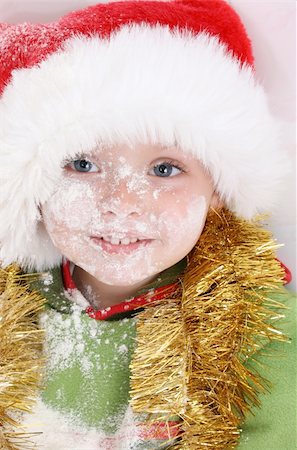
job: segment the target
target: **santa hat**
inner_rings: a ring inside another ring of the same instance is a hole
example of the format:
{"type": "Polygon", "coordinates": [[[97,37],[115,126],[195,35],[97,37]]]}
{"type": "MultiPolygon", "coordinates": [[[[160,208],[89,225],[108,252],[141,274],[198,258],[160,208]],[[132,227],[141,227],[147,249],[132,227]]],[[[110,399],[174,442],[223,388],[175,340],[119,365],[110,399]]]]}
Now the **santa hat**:
{"type": "Polygon", "coordinates": [[[107,144],[140,142],[145,143],[177,144],[182,150],[198,157],[211,174],[217,191],[229,209],[241,217],[250,218],[257,212],[271,210],[287,169],[287,156],[282,152],[279,125],[269,112],[264,89],[256,82],[250,41],[238,14],[223,0],[179,0],[174,2],[129,1],[95,5],[66,15],[56,22],[44,25],[38,24],[0,25],[0,56],[0,257],[3,267],[14,261],[26,269],[44,270],[61,262],[61,255],[53,245],[41,221],[39,206],[49,199],[62,172],[61,162],[83,151],[93,150],[100,140],[107,144]]]}

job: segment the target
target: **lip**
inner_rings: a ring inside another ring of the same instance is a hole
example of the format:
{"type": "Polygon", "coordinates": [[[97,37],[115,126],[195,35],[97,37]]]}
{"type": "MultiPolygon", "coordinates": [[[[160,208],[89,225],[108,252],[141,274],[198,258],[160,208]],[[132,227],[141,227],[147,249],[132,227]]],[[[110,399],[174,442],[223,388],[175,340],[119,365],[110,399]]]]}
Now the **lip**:
{"type": "Polygon", "coordinates": [[[129,245],[121,244],[115,245],[103,240],[103,238],[94,236],[90,236],[90,239],[93,244],[98,248],[98,247],[105,252],[111,254],[128,254],[132,253],[137,250],[151,244],[153,241],[153,239],[143,239],[139,238],[137,239],[142,239],[137,242],[128,244],[129,245]]]}
{"type": "Polygon", "coordinates": [[[113,230],[114,231],[108,231],[100,232],[100,234],[92,235],[91,238],[95,238],[100,239],[104,236],[115,236],[121,239],[127,238],[132,239],[147,240],[152,238],[147,237],[149,236],[142,235],[138,232],[134,232],[132,231],[130,232],[126,231],[128,232],[121,231],[117,232],[113,230]]]}

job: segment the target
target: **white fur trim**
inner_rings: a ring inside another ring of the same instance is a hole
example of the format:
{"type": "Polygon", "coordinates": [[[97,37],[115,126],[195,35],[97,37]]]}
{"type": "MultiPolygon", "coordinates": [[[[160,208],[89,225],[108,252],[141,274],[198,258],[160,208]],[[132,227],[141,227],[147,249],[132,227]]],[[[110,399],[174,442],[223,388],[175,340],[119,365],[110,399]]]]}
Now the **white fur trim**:
{"type": "Polygon", "coordinates": [[[212,174],[217,190],[229,208],[247,219],[262,210],[271,210],[287,169],[287,157],[281,150],[278,124],[269,112],[264,91],[256,82],[250,66],[240,67],[239,63],[216,38],[204,33],[194,36],[188,31],[170,31],[168,27],[157,26],[152,28],[144,24],[123,27],[108,40],[77,36],[66,41],[62,50],[55,53],[33,68],[16,70],[0,101],[0,259],[4,266],[16,260],[25,269],[45,270],[61,262],[61,255],[53,245],[40,221],[38,207],[50,197],[61,174],[61,162],[82,150],[92,150],[100,140],[111,144],[119,142],[132,143],[136,141],[170,144],[177,142],[184,151],[190,152],[202,161],[212,174]]]}

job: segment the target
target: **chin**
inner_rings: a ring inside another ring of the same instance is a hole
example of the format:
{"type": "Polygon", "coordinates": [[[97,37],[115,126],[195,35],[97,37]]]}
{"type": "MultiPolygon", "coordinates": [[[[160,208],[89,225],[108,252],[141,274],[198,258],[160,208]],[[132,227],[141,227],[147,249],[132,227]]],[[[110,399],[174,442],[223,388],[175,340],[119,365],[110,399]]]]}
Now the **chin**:
{"type": "Polygon", "coordinates": [[[106,276],[106,274],[95,274],[90,274],[93,276],[99,281],[107,285],[114,286],[131,287],[142,282],[146,282],[144,281],[152,277],[157,274],[154,272],[137,276],[134,275],[133,279],[131,279],[131,271],[129,275],[128,271],[123,270],[123,273],[119,276],[115,276],[114,272],[111,276],[106,276]]]}

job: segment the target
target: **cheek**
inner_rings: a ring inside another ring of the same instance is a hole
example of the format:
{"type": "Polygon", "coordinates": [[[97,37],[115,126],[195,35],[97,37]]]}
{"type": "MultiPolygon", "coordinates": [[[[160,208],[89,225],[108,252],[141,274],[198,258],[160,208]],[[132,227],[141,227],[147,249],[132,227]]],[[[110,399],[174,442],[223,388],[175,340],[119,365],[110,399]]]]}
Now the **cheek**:
{"type": "Polygon", "coordinates": [[[61,183],[59,187],[51,197],[49,201],[44,204],[42,208],[42,214],[45,225],[50,234],[59,234],[64,235],[69,238],[69,232],[81,231],[83,229],[88,226],[92,212],[96,207],[95,197],[91,188],[88,184],[78,181],[80,180],[73,181],[65,179],[61,183]]]}
{"type": "Polygon", "coordinates": [[[161,213],[159,217],[159,228],[163,239],[168,245],[183,248],[189,248],[189,250],[195,245],[203,229],[209,205],[209,200],[203,195],[190,198],[185,194],[182,199],[179,197],[174,200],[174,196],[166,205],[166,212],[161,213]]]}

